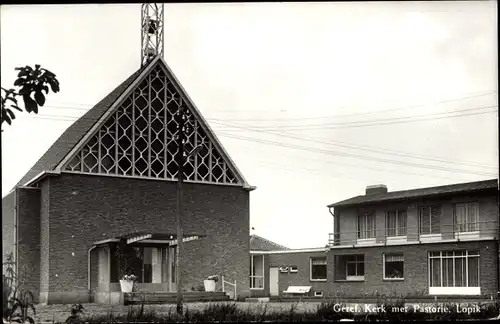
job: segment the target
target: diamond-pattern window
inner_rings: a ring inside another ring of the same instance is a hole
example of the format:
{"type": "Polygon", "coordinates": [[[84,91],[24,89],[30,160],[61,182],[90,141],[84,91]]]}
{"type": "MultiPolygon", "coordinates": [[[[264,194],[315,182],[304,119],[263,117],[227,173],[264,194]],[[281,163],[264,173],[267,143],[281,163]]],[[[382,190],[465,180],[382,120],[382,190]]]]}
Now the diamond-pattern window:
{"type": "Polygon", "coordinates": [[[220,154],[190,110],[186,107],[182,96],[160,66],[157,66],[123,102],[119,108],[107,119],[101,128],[70,161],[63,169],[67,171],[153,178],[175,180],[178,172],[176,157],[178,148],[176,138],[178,131],[177,113],[182,106],[186,116],[185,131],[185,150],[186,154],[201,144],[202,148],[194,155],[187,159],[184,168],[184,178],[189,181],[211,182],[216,183],[235,184],[239,181],[227,163],[220,154]]]}

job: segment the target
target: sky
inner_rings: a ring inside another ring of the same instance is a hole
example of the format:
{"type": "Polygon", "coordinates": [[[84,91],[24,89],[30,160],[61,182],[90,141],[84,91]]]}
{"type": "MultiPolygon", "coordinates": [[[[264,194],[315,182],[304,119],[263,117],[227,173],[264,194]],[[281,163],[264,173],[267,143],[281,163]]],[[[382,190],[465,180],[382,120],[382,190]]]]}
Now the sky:
{"type": "MultiPolygon", "coordinates": [[[[326,245],[334,224],[326,205],[363,194],[367,185],[384,184],[392,191],[498,178],[497,1],[438,2],[229,3],[165,4],[165,59],[250,184],[258,188],[250,194],[250,214],[252,233],[292,248],[322,247],[326,245]]],[[[10,89],[16,77],[15,67],[39,64],[55,73],[61,84],[61,92],[49,95],[39,114],[19,113],[11,126],[2,125],[2,197],[10,190],[72,122],[82,115],[140,66],[140,4],[87,4],[79,5],[0,6],[1,48],[1,86],[10,89]]]]}

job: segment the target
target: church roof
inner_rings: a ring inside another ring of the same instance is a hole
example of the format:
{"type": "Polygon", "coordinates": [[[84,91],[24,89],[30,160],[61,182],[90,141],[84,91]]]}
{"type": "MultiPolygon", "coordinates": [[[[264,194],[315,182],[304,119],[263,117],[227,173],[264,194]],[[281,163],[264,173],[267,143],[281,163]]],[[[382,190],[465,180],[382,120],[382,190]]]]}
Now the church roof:
{"type": "Polygon", "coordinates": [[[251,235],[250,238],[250,250],[253,251],[278,251],[289,250],[289,248],[285,246],[278,244],[266,239],[261,237],[257,235],[251,235]]]}
{"type": "Polygon", "coordinates": [[[101,117],[115,102],[118,98],[134,81],[142,72],[146,69],[147,65],[145,65],[130,76],[93,107],[66,129],[63,133],[23,177],[15,186],[20,186],[24,185],[43,171],[53,171],[62,160],[93,126],[101,117]]]}
{"type": "MultiPolygon", "coordinates": [[[[197,138],[203,152],[194,157],[195,162],[190,162],[193,169],[191,178],[186,180],[199,180],[203,182],[241,185],[250,190],[254,189],[246,181],[182,86],[161,56],[158,56],[149,63],[140,68],[68,128],[26,174],[16,186],[28,185],[44,172],[103,173],[110,175],[119,174],[119,164],[126,151],[135,150],[138,141],[148,147],[149,154],[143,153],[142,158],[148,161],[132,161],[132,170],[136,168],[135,163],[145,164],[149,170],[136,172],[145,177],[170,180],[174,180],[176,169],[171,165],[172,151],[177,149],[167,147],[167,133],[170,144],[175,136],[175,121],[171,121],[179,106],[187,107],[190,114],[189,121],[196,129],[190,138],[190,145],[194,146],[197,138]],[[131,141],[126,148],[114,149],[126,134],[131,141]],[[147,114],[149,112],[149,122],[143,122],[137,114],[147,114]],[[132,127],[120,125],[122,117],[132,123],[132,127]],[[152,170],[154,163],[163,171],[153,174],[152,170]],[[144,129],[135,130],[136,135],[122,133],[140,127],[144,129]],[[196,174],[199,167],[203,168],[203,175],[196,174]],[[209,168],[208,173],[217,171],[216,175],[205,176],[209,168]],[[162,148],[158,148],[157,141],[161,141],[162,148]],[[149,134],[145,131],[144,127],[150,127],[149,134]],[[158,136],[160,128],[165,135],[158,136]],[[106,135],[108,142],[100,141],[106,135]],[[139,126],[139,123],[146,123],[148,126],[139,126]],[[169,152],[161,154],[154,150],[169,152]],[[146,108],[137,108],[141,105],[146,105],[146,108]],[[153,126],[154,122],[163,126],[153,126]],[[134,100],[143,100],[140,104],[134,100]],[[93,154],[93,149],[100,153],[93,154]],[[89,162],[95,165],[89,167],[89,162]],[[109,168],[109,162],[114,164],[109,168]]],[[[130,176],[124,170],[120,175],[130,176]]],[[[134,159],[128,156],[128,160],[134,159]]]]}

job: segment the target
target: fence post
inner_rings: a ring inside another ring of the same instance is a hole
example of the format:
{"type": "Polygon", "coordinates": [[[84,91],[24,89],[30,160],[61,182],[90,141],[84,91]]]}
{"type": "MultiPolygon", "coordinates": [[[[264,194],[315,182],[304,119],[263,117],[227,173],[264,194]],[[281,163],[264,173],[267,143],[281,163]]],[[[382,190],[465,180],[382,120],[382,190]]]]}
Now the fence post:
{"type": "Polygon", "coordinates": [[[234,286],[234,300],[237,301],[237,282],[235,279],[234,286]]]}
{"type": "Polygon", "coordinates": [[[222,284],[222,292],[225,292],[224,281],[224,277],[222,274],[221,278],[222,284]]]}

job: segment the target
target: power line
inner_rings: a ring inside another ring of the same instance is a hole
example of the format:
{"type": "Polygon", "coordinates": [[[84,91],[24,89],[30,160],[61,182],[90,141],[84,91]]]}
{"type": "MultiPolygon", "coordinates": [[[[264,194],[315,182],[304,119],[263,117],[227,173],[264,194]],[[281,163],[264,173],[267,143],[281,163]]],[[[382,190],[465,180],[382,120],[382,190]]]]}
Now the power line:
{"type": "MultiPolygon", "coordinates": [[[[492,176],[497,176],[492,173],[477,172],[468,170],[456,169],[452,169],[436,166],[419,164],[387,159],[383,159],[369,156],[361,156],[342,152],[338,152],[330,150],[317,149],[308,147],[266,140],[263,140],[250,137],[234,136],[233,134],[219,133],[222,136],[234,138],[264,144],[268,144],[277,146],[297,149],[316,153],[320,153],[335,156],[343,156],[365,160],[373,160],[377,162],[382,162],[395,164],[399,164],[412,167],[417,167],[449,172],[464,173],[475,175],[492,176]]],[[[390,171],[394,172],[405,173],[415,175],[424,176],[426,175],[392,170],[390,171]]],[[[372,169],[382,171],[389,171],[387,170],[370,168],[372,169]]],[[[346,166],[353,166],[351,164],[346,166]]]]}
{"type": "MultiPolygon", "coordinates": [[[[483,114],[497,111],[496,110],[487,112],[468,114],[459,114],[447,116],[428,118],[412,119],[416,117],[436,116],[446,114],[481,110],[486,109],[497,109],[498,105],[490,105],[492,106],[487,106],[443,112],[431,114],[416,115],[410,116],[396,117],[384,119],[370,120],[360,121],[342,122],[322,124],[300,125],[294,125],[274,126],[274,128],[267,126],[253,126],[256,128],[266,130],[296,130],[300,131],[309,130],[318,130],[344,128],[351,128],[372,126],[393,124],[410,122],[414,122],[439,119],[483,114]]],[[[212,121],[215,123],[231,127],[236,127],[217,121],[212,121]]]]}
{"type": "MultiPolygon", "coordinates": [[[[299,157],[300,161],[315,161],[328,164],[346,166],[352,168],[361,168],[383,172],[394,172],[394,170],[390,170],[371,167],[336,162],[328,160],[311,158],[299,157]]],[[[457,181],[458,180],[469,181],[470,179],[452,177],[434,176],[432,177],[439,178],[449,180],[457,181]]],[[[395,171],[398,173],[418,176],[427,177],[429,175],[418,173],[409,172],[401,171],[395,171]]],[[[235,150],[248,152],[255,153],[255,151],[247,149],[244,149],[240,148],[235,148],[235,150]]],[[[273,151],[273,156],[278,155],[286,157],[291,156],[289,155],[273,151]]],[[[220,135],[220,136],[236,139],[240,139],[227,134],[220,135]]],[[[366,178],[361,179],[359,178],[352,178],[350,179],[361,180],[366,180],[366,178]]],[[[266,143],[270,145],[274,145],[270,143],[266,143]]],[[[253,156],[252,157],[252,161],[254,161],[253,156]]],[[[307,169],[302,168],[303,171],[307,169]]],[[[331,173],[326,172],[327,175],[331,173]]],[[[265,142],[261,144],[266,144],[265,142]]],[[[277,146],[282,146],[280,145],[275,145],[277,146]]],[[[325,174],[324,172],[320,174],[325,174]]]]}
{"type": "MultiPolygon", "coordinates": [[[[358,146],[343,142],[335,142],[333,141],[329,142],[325,142],[317,141],[323,144],[341,146],[356,149],[375,152],[377,153],[386,154],[396,155],[404,157],[409,157],[417,159],[427,160],[446,163],[460,164],[466,166],[478,167],[487,168],[496,168],[496,166],[491,166],[473,162],[459,161],[454,161],[446,160],[442,158],[438,157],[413,154],[406,152],[375,148],[368,146],[358,146]]],[[[74,116],[48,115],[45,116],[41,115],[37,115],[36,118],[54,120],[66,121],[75,120],[72,118],[78,118],[74,116]],[[65,117],[71,118],[73,119],[65,119],[65,117]]],[[[230,124],[223,124],[230,127],[249,130],[250,129],[243,126],[232,123],[230,124]]],[[[288,136],[283,133],[271,133],[272,130],[266,130],[260,129],[258,130],[264,133],[268,133],[273,135],[288,136]]],[[[315,141],[315,139],[307,138],[302,137],[302,139],[311,141],[315,141]]],[[[443,116],[446,117],[457,117],[455,116],[443,116]]],[[[79,118],[87,118],[83,116],[79,118]]],[[[234,129],[229,130],[234,132],[234,129]]],[[[255,128],[254,131],[258,131],[255,128]]]]}
{"type": "MultiPolygon", "coordinates": [[[[427,168],[444,171],[451,172],[455,172],[475,174],[482,175],[492,175],[491,173],[485,174],[487,173],[472,172],[474,171],[455,169],[450,169],[437,166],[427,165],[415,163],[406,162],[394,160],[358,155],[347,153],[342,152],[330,151],[330,154],[355,158],[366,160],[371,160],[379,162],[398,164],[416,167],[427,168]]],[[[300,137],[293,136],[281,134],[271,134],[273,135],[308,141],[313,141],[313,140],[304,139],[300,137]]],[[[247,128],[247,130],[258,132],[262,132],[264,131],[247,128]]],[[[319,141],[314,141],[319,143],[326,144],[331,144],[331,143],[319,141]]],[[[48,118],[57,117],[61,117],[59,116],[52,116],[48,118]]],[[[284,142],[279,144],[284,145],[284,142]]],[[[92,118],[94,120],[96,119],[92,118]]]]}
{"type": "Polygon", "coordinates": [[[492,94],[496,94],[496,91],[490,91],[490,92],[474,95],[453,99],[445,100],[432,103],[400,107],[374,111],[368,112],[361,112],[349,114],[344,114],[323,116],[309,117],[284,118],[262,119],[221,119],[213,118],[210,120],[225,121],[241,121],[245,122],[252,121],[256,121],[260,122],[265,121],[288,120],[312,120],[332,118],[336,118],[354,116],[376,114],[391,111],[403,110],[411,108],[415,108],[428,106],[433,105],[437,105],[445,103],[460,101],[467,99],[486,96],[492,94]]]}
{"type": "MultiPolygon", "coordinates": [[[[288,120],[311,120],[331,118],[336,118],[359,115],[366,115],[375,114],[383,112],[400,110],[412,108],[422,107],[460,101],[472,98],[481,97],[498,93],[495,91],[485,91],[476,93],[473,95],[456,98],[424,104],[415,105],[400,107],[368,112],[362,112],[349,114],[345,114],[311,117],[283,118],[261,119],[230,119],[206,118],[210,120],[229,121],[265,121],[288,120]]],[[[96,106],[91,104],[73,103],[68,102],[64,106],[65,102],[57,102],[64,105],[53,104],[45,107],[57,109],[78,110],[88,111],[91,107],[96,106]],[[88,108],[75,107],[74,105],[87,106],[88,108]]],[[[254,110],[232,110],[235,112],[254,112],[254,110]]],[[[362,105],[349,105],[345,106],[341,106],[342,108],[351,107],[356,107],[362,105]]],[[[210,110],[213,111],[229,111],[227,110],[210,110]]],[[[268,110],[263,110],[268,112],[268,110]]]]}
{"type": "MultiPolygon", "coordinates": [[[[343,155],[345,154],[332,151],[313,148],[309,147],[290,144],[266,140],[257,139],[249,137],[240,136],[236,136],[232,134],[223,133],[219,133],[220,137],[221,136],[249,141],[254,142],[261,144],[273,145],[275,146],[291,148],[299,150],[307,151],[315,153],[320,153],[334,156],[339,155],[343,155]]],[[[464,170],[449,169],[436,167],[434,166],[414,165],[409,165],[407,166],[427,168],[442,171],[464,173],[475,175],[490,176],[497,176],[496,174],[490,173],[483,173],[464,170]]],[[[405,172],[404,171],[390,170],[391,172],[412,174],[413,175],[426,176],[422,174],[405,172]]],[[[369,157],[353,156],[349,156],[356,158],[365,160],[369,157]]],[[[380,169],[376,169],[376,170],[388,172],[389,170],[380,169]]],[[[400,161],[391,161],[391,163],[395,163],[399,164],[400,161]]],[[[362,168],[374,169],[369,167],[358,166],[362,168]]],[[[350,166],[348,163],[344,165],[350,166]]],[[[340,165],[342,164],[336,163],[340,165]]]]}

